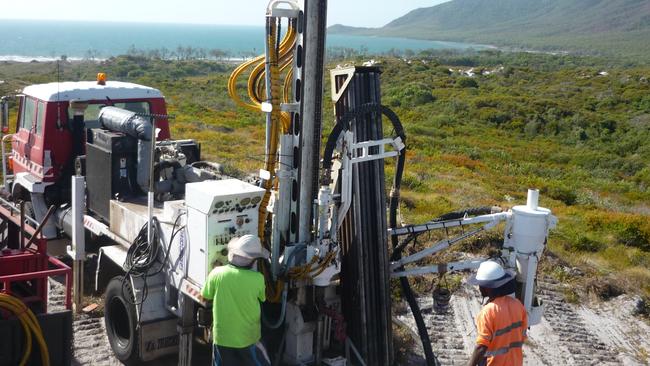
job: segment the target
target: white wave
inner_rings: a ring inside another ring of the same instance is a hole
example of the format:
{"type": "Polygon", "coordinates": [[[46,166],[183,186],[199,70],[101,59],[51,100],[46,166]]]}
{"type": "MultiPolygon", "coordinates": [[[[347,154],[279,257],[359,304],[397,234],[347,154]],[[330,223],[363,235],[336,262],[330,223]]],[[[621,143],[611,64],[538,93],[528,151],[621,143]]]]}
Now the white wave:
{"type": "MultiPolygon", "coordinates": [[[[24,63],[33,62],[53,62],[61,59],[57,57],[35,56],[10,55],[9,55],[0,55],[0,62],[3,61],[20,62],[24,63]]],[[[70,62],[77,61],[88,60],[80,57],[69,57],[65,60],[70,62]]],[[[96,59],[91,60],[97,62],[104,61],[104,59],[100,59],[96,58],[96,59]]]]}

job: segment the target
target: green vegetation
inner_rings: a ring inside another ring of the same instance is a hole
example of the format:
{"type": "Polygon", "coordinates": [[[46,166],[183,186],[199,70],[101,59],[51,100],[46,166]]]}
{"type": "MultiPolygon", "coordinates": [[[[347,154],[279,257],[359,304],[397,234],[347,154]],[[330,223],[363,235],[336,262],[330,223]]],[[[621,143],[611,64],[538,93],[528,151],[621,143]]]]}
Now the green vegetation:
{"type": "MultiPolygon", "coordinates": [[[[608,278],[625,290],[650,294],[650,138],[650,68],[611,65],[599,59],[524,53],[504,53],[489,51],[465,54],[424,52],[409,60],[390,58],[381,58],[383,101],[396,111],[406,128],[408,152],[401,211],[408,223],[421,222],[458,208],[483,205],[511,206],[525,202],[526,189],[534,187],[541,189],[542,206],[551,208],[561,221],[549,241],[550,254],[570,267],[577,267],[589,277],[608,278]]],[[[262,165],[264,133],[262,114],[234,107],[226,92],[226,84],[232,65],[196,60],[167,61],[134,56],[123,56],[100,63],[63,63],[61,69],[61,80],[93,79],[97,71],[107,72],[110,78],[138,82],[160,88],[168,99],[170,113],[177,115],[171,126],[174,136],[199,139],[207,156],[241,172],[254,172],[262,165]]],[[[0,93],[5,93],[30,83],[56,80],[56,65],[0,63],[0,93]]],[[[325,107],[326,131],[331,130],[332,108],[325,107]]],[[[468,246],[478,246],[500,240],[489,236],[468,246]]],[[[345,62],[360,64],[362,59],[336,60],[333,65],[345,62]]],[[[558,271],[549,265],[550,275],[558,271]]]]}
{"type": "Polygon", "coordinates": [[[487,52],[470,59],[463,55],[405,61],[384,60],[383,83],[387,102],[395,108],[407,127],[409,147],[412,153],[407,160],[403,212],[411,222],[419,222],[451,209],[482,204],[498,204],[505,207],[523,202],[526,188],[535,187],[541,189],[543,205],[552,209],[560,219],[560,226],[549,241],[550,249],[570,265],[590,268],[594,276],[611,275],[622,288],[650,291],[650,231],[649,208],[650,110],[648,100],[650,93],[650,68],[596,67],[591,60],[554,57],[540,63],[547,55],[525,56],[487,52]],[[434,98],[414,103],[411,90],[423,90],[426,85],[434,98]],[[403,105],[392,100],[401,95],[403,105]],[[561,65],[563,59],[572,65],[561,65]],[[502,64],[492,62],[499,57],[502,64]]]}
{"type": "Polygon", "coordinates": [[[546,51],[563,51],[633,58],[640,62],[650,54],[650,9],[646,1],[632,0],[609,1],[605,0],[490,0],[455,0],[440,5],[414,10],[382,27],[376,29],[347,27],[338,25],[330,28],[331,32],[354,34],[397,36],[422,39],[444,40],[491,44],[519,49],[532,49],[546,51]]]}

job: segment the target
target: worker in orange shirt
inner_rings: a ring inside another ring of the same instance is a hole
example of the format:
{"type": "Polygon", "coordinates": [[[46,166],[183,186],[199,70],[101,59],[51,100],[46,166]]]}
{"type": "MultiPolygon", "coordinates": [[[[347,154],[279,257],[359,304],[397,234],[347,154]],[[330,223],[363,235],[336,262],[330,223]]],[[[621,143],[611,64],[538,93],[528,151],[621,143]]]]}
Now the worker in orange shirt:
{"type": "Polygon", "coordinates": [[[522,349],[526,336],[526,331],[528,326],[526,309],[519,300],[510,295],[515,292],[515,275],[504,270],[499,263],[492,261],[486,261],[480,265],[475,275],[472,276],[468,282],[473,285],[478,285],[482,296],[488,299],[487,304],[482,308],[477,317],[477,331],[478,335],[475,348],[468,365],[473,366],[523,366],[523,356],[522,349]]]}

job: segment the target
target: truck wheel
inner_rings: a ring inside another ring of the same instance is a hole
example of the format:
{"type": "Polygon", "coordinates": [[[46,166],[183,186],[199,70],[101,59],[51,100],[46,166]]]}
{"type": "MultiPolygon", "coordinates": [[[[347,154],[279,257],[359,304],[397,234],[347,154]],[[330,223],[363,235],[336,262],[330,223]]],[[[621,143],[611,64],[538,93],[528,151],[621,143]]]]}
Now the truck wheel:
{"type": "MultiPolygon", "coordinates": [[[[25,201],[24,204],[24,213],[25,217],[28,217],[35,220],[36,216],[35,217],[35,212],[33,207],[33,203],[30,201],[25,201]]],[[[25,225],[32,226],[30,227],[35,227],[33,223],[29,220],[25,219],[25,225]]]]}
{"type": "Polygon", "coordinates": [[[129,281],[124,281],[123,287],[123,276],[116,276],[110,280],[106,289],[105,296],[104,319],[109,342],[117,358],[126,365],[130,365],[139,362],[139,348],[138,335],[136,330],[137,320],[136,308],[134,304],[133,291],[129,281]]]}

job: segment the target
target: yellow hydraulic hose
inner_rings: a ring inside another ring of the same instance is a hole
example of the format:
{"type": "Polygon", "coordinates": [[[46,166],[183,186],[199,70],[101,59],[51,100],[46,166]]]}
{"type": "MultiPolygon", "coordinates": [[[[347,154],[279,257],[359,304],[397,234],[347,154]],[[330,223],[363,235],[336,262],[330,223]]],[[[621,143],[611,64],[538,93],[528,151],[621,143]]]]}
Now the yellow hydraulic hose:
{"type": "MultiPolygon", "coordinates": [[[[256,93],[258,81],[263,83],[265,76],[264,66],[265,60],[265,55],[261,55],[240,65],[232,73],[228,82],[228,91],[230,96],[236,104],[249,109],[256,110],[260,109],[261,102],[264,98],[264,93],[256,93]],[[248,80],[248,87],[247,91],[252,103],[244,102],[237,93],[237,81],[250,67],[255,67],[248,80]]],[[[288,30],[282,40],[278,49],[280,63],[284,65],[285,62],[290,64],[293,56],[293,51],[297,35],[294,22],[290,22],[288,30]]]]}
{"type": "Polygon", "coordinates": [[[265,98],[265,85],[264,81],[265,77],[265,63],[261,62],[254,67],[249,77],[248,84],[248,90],[247,88],[248,95],[251,100],[256,106],[260,107],[262,102],[265,98]]]}
{"type": "Polygon", "coordinates": [[[25,344],[25,350],[18,366],[25,366],[32,352],[32,333],[40,347],[41,361],[43,366],[49,366],[50,364],[48,348],[44,339],[40,325],[32,311],[20,300],[10,295],[0,293],[0,307],[9,311],[15,315],[19,320],[24,330],[25,344]]]}
{"type": "MultiPolygon", "coordinates": [[[[233,101],[240,106],[257,111],[261,110],[262,101],[270,102],[272,108],[270,113],[269,144],[265,160],[264,169],[271,173],[271,178],[265,182],[263,187],[266,191],[259,208],[258,235],[264,244],[265,225],[267,220],[267,207],[270,199],[271,191],[276,183],[275,174],[275,169],[278,158],[279,140],[280,133],[286,133],[290,130],[291,120],[290,114],[286,112],[281,112],[280,102],[289,103],[291,99],[293,53],[296,44],[297,34],[295,20],[291,20],[287,31],[279,45],[277,43],[279,18],[268,18],[267,25],[266,46],[268,50],[268,60],[262,55],[243,63],[234,70],[228,81],[228,92],[233,101]],[[245,102],[239,96],[237,92],[237,82],[244,73],[248,73],[247,90],[249,101],[245,102]],[[268,69],[270,84],[270,96],[266,95],[266,73],[268,69]],[[286,72],[283,86],[281,86],[281,75],[286,72]]],[[[266,267],[262,266],[262,270],[267,280],[267,299],[272,302],[280,302],[285,282],[278,280],[274,285],[266,267]]],[[[315,263],[311,263],[307,266],[301,267],[299,273],[302,277],[308,274],[315,263]]]]}
{"type": "Polygon", "coordinates": [[[268,54],[269,59],[267,60],[271,83],[270,88],[271,95],[269,101],[272,107],[270,114],[270,131],[269,146],[265,162],[265,170],[271,173],[271,178],[264,182],[264,186],[266,192],[259,207],[259,214],[258,231],[260,238],[264,238],[264,229],[267,216],[267,206],[270,199],[271,190],[273,186],[273,179],[277,157],[280,121],[280,103],[279,92],[280,94],[279,78],[278,55],[275,50],[277,26],[275,22],[270,21],[269,31],[267,35],[267,46],[270,51],[268,54]]]}
{"type": "MultiPolygon", "coordinates": [[[[248,88],[247,90],[249,97],[258,110],[263,100],[266,99],[265,86],[266,75],[265,64],[264,62],[259,62],[253,69],[250,74],[248,81],[248,88]]],[[[292,49],[295,44],[295,33],[292,27],[290,28],[287,36],[280,47],[279,52],[280,55],[278,61],[280,68],[280,72],[283,72],[288,67],[292,66],[293,56],[292,49]]],[[[291,88],[291,82],[287,87],[291,88]]]]}
{"type": "Polygon", "coordinates": [[[265,57],[263,55],[255,58],[242,64],[235,69],[231,75],[228,82],[228,91],[231,98],[237,104],[243,107],[258,110],[260,105],[254,104],[246,103],[238,96],[236,87],[236,83],[240,75],[247,69],[252,65],[259,63],[264,61],[265,57]]]}

